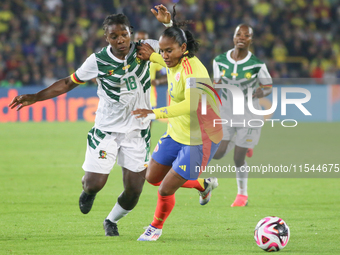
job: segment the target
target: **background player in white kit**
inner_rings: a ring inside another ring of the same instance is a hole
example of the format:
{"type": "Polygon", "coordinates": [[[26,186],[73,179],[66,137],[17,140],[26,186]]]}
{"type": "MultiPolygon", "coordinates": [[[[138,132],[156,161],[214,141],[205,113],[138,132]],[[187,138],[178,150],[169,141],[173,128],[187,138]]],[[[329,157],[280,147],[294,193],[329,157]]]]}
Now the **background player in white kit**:
{"type": "MultiPolygon", "coordinates": [[[[272,80],[265,64],[255,57],[249,50],[253,35],[253,29],[249,26],[241,23],[235,30],[233,41],[235,48],[216,57],[213,62],[213,67],[214,79],[216,83],[222,83],[239,87],[242,90],[245,97],[245,106],[244,104],[245,113],[243,116],[233,115],[233,98],[231,92],[224,88],[221,92],[222,106],[220,110],[222,119],[228,120],[228,124],[223,124],[223,139],[213,159],[219,159],[226,155],[232,148],[229,143],[235,134],[235,141],[234,160],[237,171],[236,176],[238,188],[238,193],[235,200],[231,206],[243,206],[247,205],[248,201],[247,185],[248,173],[240,171],[242,166],[242,171],[247,165],[245,158],[246,154],[249,148],[253,148],[259,141],[261,131],[261,127],[249,127],[248,121],[254,119],[262,119],[262,117],[251,113],[248,107],[247,100],[247,88],[253,88],[253,104],[255,109],[261,109],[259,103],[259,98],[267,96],[272,92],[272,80]],[[231,125],[231,119],[233,123],[240,123],[231,125]]],[[[258,126],[262,123],[257,123],[253,121],[250,126],[258,126]]]]}
{"type": "MultiPolygon", "coordinates": [[[[83,189],[79,199],[80,212],[86,214],[91,210],[96,194],[103,188],[116,161],[122,168],[124,188],[112,210],[104,221],[105,235],[110,236],[118,236],[117,222],[134,208],[138,201],[145,181],[146,168],[149,160],[149,142],[150,138],[149,121],[143,123],[131,116],[130,112],[139,108],[151,109],[150,100],[150,88],[149,61],[144,61],[137,58],[137,44],[130,41],[131,34],[130,23],[126,16],[122,14],[108,15],[103,23],[104,35],[109,45],[103,48],[100,52],[91,54],[79,69],[70,76],[54,83],[49,87],[35,94],[28,94],[15,97],[10,104],[11,108],[17,107],[17,111],[26,106],[61,95],[73,89],[88,80],[96,78],[98,85],[97,93],[100,100],[96,114],[95,124],[88,134],[87,139],[87,148],[85,160],[83,167],[85,174],[82,179],[83,189]]],[[[158,42],[153,40],[146,40],[154,49],[158,53],[158,42]]]]}

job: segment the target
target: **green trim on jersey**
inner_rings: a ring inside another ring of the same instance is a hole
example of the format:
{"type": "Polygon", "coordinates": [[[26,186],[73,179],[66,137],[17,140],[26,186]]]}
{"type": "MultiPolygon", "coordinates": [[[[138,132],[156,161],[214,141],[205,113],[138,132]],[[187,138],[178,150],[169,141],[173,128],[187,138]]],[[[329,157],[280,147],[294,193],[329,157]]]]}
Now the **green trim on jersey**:
{"type": "Polygon", "coordinates": [[[150,77],[149,68],[149,61],[140,60],[137,56],[137,51],[136,44],[131,46],[135,48],[133,50],[129,55],[126,62],[118,62],[113,59],[108,55],[107,50],[109,46],[105,47],[99,52],[95,53],[96,61],[98,68],[99,73],[97,79],[99,80],[104,91],[109,97],[119,102],[121,94],[121,88],[126,86],[124,79],[128,78],[129,75],[135,74],[138,78],[137,86],[142,85],[144,93],[149,89],[151,85],[149,77],[150,77]]]}
{"type": "Polygon", "coordinates": [[[116,65],[116,66],[120,63],[115,61],[108,55],[107,51],[107,47],[110,47],[108,46],[107,46],[103,48],[97,53],[95,53],[96,58],[98,58],[104,62],[109,63],[112,65],[116,65]]]}
{"type": "MultiPolygon", "coordinates": [[[[117,101],[118,102],[119,102],[120,96],[115,94],[111,92],[110,87],[112,90],[112,87],[108,85],[103,81],[101,81],[102,87],[106,94],[111,98],[117,101]]],[[[113,89],[118,89],[120,93],[120,88],[115,88],[113,89]]]]}
{"type": "MultiPolygon", "coordinates": [[[[221,78],[224,83],[229,85],[233,85],[239,87],[243,91],[244,95],[247,95],[247,89],[251,87],[251,88],[255,89],[255,88],[259,87],[258,74],[261,68],[265,64],[252,54],[251,54],[250,58],[246,62],[241,64],[237,64],[237,69],[234,73],[235,64],[229,61],[227,57],[227,52],[219,55],[214,59],[218,66],[220,71],[223,75],[221,78]],[[235,77],[235,73],[237,78],[232,78],[235,77]]],[[[222,96],[226,99],[226,93],[223,93],[222,96]]],[[[222,91],[225,91],[227,89],[222,89],[222,91]]]]}
{"type": "Polygon", "coordinates": [[[144,93],[146,93],[146,92],[151,86],[151,81],[149,80],[145,85],[143,88],[144,93]]]}
{"type": "Polygon", "coordinates": [[[145,65],[147,62],[145,61],[141,61],[141,63],[139,67],[136,72],[135,72],[138,77],[140,76],[144,69],[145,65]]]}

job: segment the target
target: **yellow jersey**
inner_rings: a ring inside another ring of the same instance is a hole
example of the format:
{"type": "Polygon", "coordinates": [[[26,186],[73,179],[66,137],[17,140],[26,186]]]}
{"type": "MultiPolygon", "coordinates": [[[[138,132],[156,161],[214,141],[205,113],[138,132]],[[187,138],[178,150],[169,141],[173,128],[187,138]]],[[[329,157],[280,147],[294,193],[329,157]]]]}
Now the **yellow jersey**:
{"type": "Polygon", "coordinates": [[[169,118],[167,133],[176,141],[182,144],[189,145],[198,145],[203,144],[203,141],[208,138],[215,143],[219,143],[222,139],[223,134],[221,125],[214,125],[216,119],[220,119],[219,109],[215,97],[217,94],[212,87],[211,81],[207,70],[197,57],[188,58],[184,56],[179,64],[172,68],[168,68],[160,54],[154,53],[150,56],[150,61],[158,63],[167,69],[168,91],[171,100],[169,106],[155,109],[152,111],[156,114],[156,119],[165,118],[169,118]],[[202,101],[203,94],[206,94],[205,98],[206,108],[202,101]]]}
{"type": "MultiPolygon", "coordinates": [[[[157,63],[151,63],[150,66],[150,79],[151,81],[156,79],[156,72],[159,71],[164,68],[163,66],[157,63]]],[[[154,109],[157,105],[157,93],[156,86],[152,85],[151,86],[150,97],[151,105],[154,109]]]]}

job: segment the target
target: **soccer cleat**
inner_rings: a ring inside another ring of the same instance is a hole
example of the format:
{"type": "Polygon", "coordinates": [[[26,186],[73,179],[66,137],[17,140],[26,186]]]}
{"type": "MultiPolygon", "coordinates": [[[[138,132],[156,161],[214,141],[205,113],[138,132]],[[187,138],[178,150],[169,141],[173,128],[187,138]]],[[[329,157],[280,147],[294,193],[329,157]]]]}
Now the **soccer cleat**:
{"type": "Polygon", "coordinates": [[[218,179],[215,177],[210,177],[212,178],[208,178],[204,179],[204,182],[205,190],[201,192],[200,190],[199,193],[200,197],[199,200],[200,204],[203,205],[207,204],[210,200],[211,196],[211,191],[214,189],[218,186],[218,179]]]}
{"type": "Polygon", "coordinates": [[[105,231],[105,235],[108,236],[119,236],[118,228],[116,223],[111,222],[109,219],[105,219],[103,223],[103,227],[105,231]]]}
{"type": "Polygon", "coordinates": [[[232,204],[231,207],[240,207],[247,206],[248,204],[248,196],[243,195],[239,194],[238,193],[235,200],[232,204]]]}
{"type": "Polygon", "coordinates": [[[79,206],[80,210],[83,214],[87,214],[91,209],[96,195],[89,195],[83,191],[82,192],[79,198],[79,206]]]}
{"type": "Polygon", "coordinates": [[[145,231],[137,240],[138,241],[156,241],[160,237],[162,233],[162,229],[159,229],[154,227],[150,224],[148,228],[145,231]]]}
{"type": "Polygon", "coordinates": [[[253,156],[253,149],[252,148],[248,148],[246,155],[246,156],[250,158],[251,157],[253,156]]]}

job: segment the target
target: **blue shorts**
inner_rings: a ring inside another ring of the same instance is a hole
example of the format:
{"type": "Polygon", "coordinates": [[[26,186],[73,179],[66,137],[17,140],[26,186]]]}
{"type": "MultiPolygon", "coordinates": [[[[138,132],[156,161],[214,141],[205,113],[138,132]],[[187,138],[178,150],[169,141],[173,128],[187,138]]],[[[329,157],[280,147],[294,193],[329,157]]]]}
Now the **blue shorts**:
{"type": "Polygon", "coordinates": [[[179,143],[173,140],[166,132],[160,139],[153,152],[152,157],[155,161],[159,163],[167,166],[171,166],[177,173],[185,179],[190,180],[196,180],[199,176],[201,172],[202,166],[207,166],[210,161],[214,155],[218,148],[220,143],[216,144],[209,140],[200,145],[191,146],[179,143]]]}

